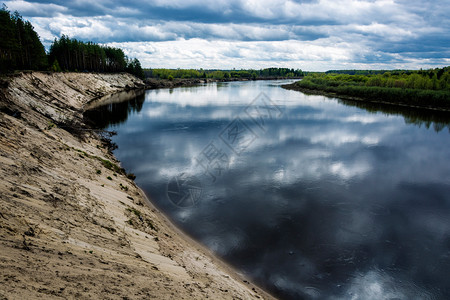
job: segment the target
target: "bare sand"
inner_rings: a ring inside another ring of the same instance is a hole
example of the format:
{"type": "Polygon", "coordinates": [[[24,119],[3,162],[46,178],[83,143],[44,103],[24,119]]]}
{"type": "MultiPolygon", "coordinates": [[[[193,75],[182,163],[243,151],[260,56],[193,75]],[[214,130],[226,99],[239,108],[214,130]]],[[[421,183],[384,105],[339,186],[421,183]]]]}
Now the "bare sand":
{"type": "Polygon", "coordinates": [[[138,187],[115,167],[121,165],[108,151],[107,143],[95,133],[85,129],[81,118],[84,107],[94,99],[122,91],[144,86],[142,81],[128,74],[44,73],[35,72],[22,74],[2,81],[0,95],[0,299],[175,299],[273,299],[270,295],[240,276],[230,267],[218,259],[214,255],[178,230],[148,201],[138,187]]]}

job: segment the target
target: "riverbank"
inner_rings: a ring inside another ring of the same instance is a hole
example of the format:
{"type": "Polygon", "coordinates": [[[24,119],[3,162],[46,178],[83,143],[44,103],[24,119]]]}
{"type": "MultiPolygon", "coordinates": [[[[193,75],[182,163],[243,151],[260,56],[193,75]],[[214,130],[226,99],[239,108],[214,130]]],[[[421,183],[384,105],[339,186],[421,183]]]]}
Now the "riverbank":
{"type": "Polygon", "coordinates": [[[46,73],[33,72],[20,74],[2,81],[0,92],[0,175],[2,179],[0,185],[0,298],[15,299],[44,298],[48,299],[65,298],[88,299],[96,298],[117,299],[204,299],[246,299],[271,298],[268,294],[239,276],[229,267],[171,225],[163,215],[146,200],[145,196],[130,178],[110,152],[108,140],[85,126],[82,115],[85,107],[94,100],[120,92],[144,88],[144,82],[128,74],[46,73]]]}
{"type": "Polygon", "coordinates": [[[283,88],[302,92],[306,94],[321,95],[332,97],[338,97],[349,100],[367,102],[388,105],[392,105],[404,107],[409,107],[417,109],[422,109],[442,111],[450,111],[450,93],[446,91],[423,90],[379,87],[374,87],[347,85],[333,86],[334,85],[317,84],[309,80],[303,80],[291,84],[283,85],[283,88]]]}

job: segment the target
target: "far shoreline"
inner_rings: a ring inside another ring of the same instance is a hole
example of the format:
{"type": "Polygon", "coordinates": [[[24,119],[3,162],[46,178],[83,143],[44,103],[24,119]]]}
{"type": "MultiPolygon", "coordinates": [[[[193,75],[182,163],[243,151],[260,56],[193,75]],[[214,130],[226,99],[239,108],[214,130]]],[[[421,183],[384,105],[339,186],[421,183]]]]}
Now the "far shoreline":
{"type": "Polygon", "coordinates": [[[171,80],[167,79],[147,78],[144,81],[146,90],[151,89],[174,88],[181,87],[185,87],[196,86],[202,84],[209,83],[234,82],[244,82],[253,81],[276,80],[296,80],[304,78],[302,77],[269,77],[265,78],[257,78],[253,79],[239,78],[217,79],[213,78],[175,78],[171,80]]]}
{"type": "MultiPolygon", "coordinates": [[[[420,105],[414,105],[409,103],[388,101],[378,100],[374,98],[370,97],[358,96],[352,96],[341,93],[327,91],[319,89],[311,89],[302,87],[297,84],[300,81],[297,81],[291,84],[282,85],[281,87],[288,90],[292,90],[296,91],[301,92],[308,95],[318,95],[350,101],[360,102],[376,104],[384,106],[392,106],[415,109],[433,111],[437,111],[441,112],[450,113],[450,108],[440,106],[420,105]]],[[[450,98],[448,101],[450,102],[450,98]]]]}

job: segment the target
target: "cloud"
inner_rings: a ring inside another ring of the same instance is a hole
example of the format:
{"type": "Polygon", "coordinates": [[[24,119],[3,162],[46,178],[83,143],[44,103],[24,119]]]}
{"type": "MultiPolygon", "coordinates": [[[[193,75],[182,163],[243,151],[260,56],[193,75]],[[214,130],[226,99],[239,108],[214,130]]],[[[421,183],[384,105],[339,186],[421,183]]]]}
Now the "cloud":
{"type": "Polygon", "coordinates": [[[64,13],[68,11],[67,7],[53,3],[34,3],[23,1],[8,1],[4,3],[8,8],[13,11],[19,11],[23,15],[29,17],[33,17],[37,16],[42,17],[51,17],[58,13],[64,13]]]}
{"type": "Polygon", "coordinates": [[[27,1],[5,1],[10,10],[18,10],[25,17],[30,19],[48,48],[54,38],[64,34],[78,39],[126,46],[128,51],[144,62],[144,67],[153,67],[156,61],[158,66],[175,67],[209,68],[216,64],[228,68],[244,65],[256,68],[267,66],[284,66],[314,70],[324,70],[336,68],[423,68],[447,65],[450,58],[450,51],[447,46],[450,42],[450,21],[447,16],[450,6],[448,1],[425,2],[417,0],[410,1],[398,0],[342,0],[338,1],[326,0],[297,1],[291,0],[222,0],[211,2],[196,0],[156,1],[122,0],[99,0],[94,2],[86,0],[63,1],[59,0],[27,1]],[[147,53],[160,54],[152,58],[147,53]],[[219,58],[225,61],[211,61],[219,58]]]}
{"type": "Polygon", "coordinates": [[[297,40],[266,42],[268,41],[251,41],[247,42],[218,40],[210,41],[202,39],[191,39],[187,40],[181,39],[176,41],[154,42],[109,43],[111,46],[123,48],[127,55],[135,56],[147,49],[149,53],[140,54],[140,58],[144,64],[151,65],[155,67],[175,67],[188,68],[191,60],[202,60],[202,65],[206,68],[251,68],[256,65],[261,66],[286,66],[294,64],[308,64],[310,61],[321,62],[328,65],[334,61],[340,61],[350,63],[353,56],[353,49],[348,45],[323,45],[320,43],[296,41],[297,40]]]}

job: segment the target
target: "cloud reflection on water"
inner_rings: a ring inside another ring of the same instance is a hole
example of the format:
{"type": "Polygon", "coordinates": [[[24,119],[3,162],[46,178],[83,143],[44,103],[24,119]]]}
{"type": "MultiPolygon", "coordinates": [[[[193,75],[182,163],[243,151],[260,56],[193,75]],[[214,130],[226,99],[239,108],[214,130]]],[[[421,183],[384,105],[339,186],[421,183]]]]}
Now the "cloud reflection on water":
{"type": "Polygon", "coordinates": [[[123,163],[124,167],[137,175],[137,182],[161,208],[188,232],[249,275],[284,298],[329,299],[377,299],[387,297],[406,299],[419,295],[441,298],[450,295],[450,281],[446,275],[450,262],[450,172],[448,162],[450,141],[449,134],[405,123],[401,116],[373,113],[354,107],[345,106],[334,100],[321,97],[309,98],[305,95],[268,86],[265,82],[230,84],[218,90],[209,86],[184,90],[148,92],[142,109],[129,116],[125,125],[111,126],[119,132],[114,140],[120,147],[115,153],[123,163]],[[285,109],[283,117],[270,122],[264,135],[259,131],[258,137],[240,156],[229,151],[231,165],[216,182],[210,182],[193,160],[261,90],[285,109]],[[175,208],[167,199],[165,192],[167,181],[181,172],[188,172],[203,180],[203,197],[196,206],[183,209],[175,208]]]}

